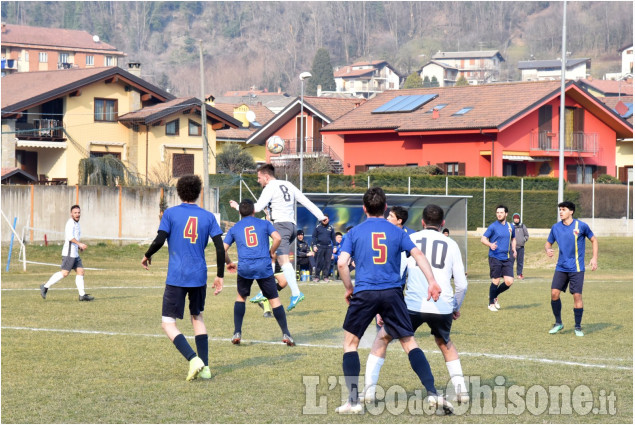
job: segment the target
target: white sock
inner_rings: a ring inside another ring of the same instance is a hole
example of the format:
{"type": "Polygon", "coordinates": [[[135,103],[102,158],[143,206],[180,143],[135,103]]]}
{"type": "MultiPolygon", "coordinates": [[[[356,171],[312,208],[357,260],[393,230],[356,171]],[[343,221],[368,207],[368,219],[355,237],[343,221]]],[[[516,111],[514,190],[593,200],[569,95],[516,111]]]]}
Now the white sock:
{"type": "Polygon", "coordinates": [[[49,288],[53,285],[58,282],[64,278],[63,274],[61,272],[58,272],[54,273],[44,286],[48,289],[49,288]]]}
{"type": "Polygon", "coordinates": [[[464,379],[460,359],[457,359],[446,363],[447,368],[453,384],[457,395],[462,392],[467,392],[467,388],[464,379]]]}
{"type": "Polygon", "coordinates": [[[385,359],[381,357],[376,356],[372,354],[369,354],[366,365],[365,380],[365,389],[369,394],[374,393],[379,377],[380,371],[384,363],[385,359]]]}
{"type": "Polygon", "coordinates": [[[76,285],[79,292],[80,297],[81,296],[85,295],[84,286],[84,277],[81,275],[77,275],[76,278],[76,285]]]}
{"type": "Polygon", "coordinates": [[[291,263],[285,263],[281,268],[289,286],[291,290],[292,296],[298,296],[300,293],[298,286],[295,272],[291,263]]]}

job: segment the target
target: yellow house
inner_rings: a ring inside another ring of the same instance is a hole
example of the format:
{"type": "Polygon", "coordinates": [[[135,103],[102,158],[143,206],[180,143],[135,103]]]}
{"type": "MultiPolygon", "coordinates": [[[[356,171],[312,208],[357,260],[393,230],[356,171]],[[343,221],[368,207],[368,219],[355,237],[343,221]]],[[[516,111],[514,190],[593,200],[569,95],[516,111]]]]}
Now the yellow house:
{"type": "MultiPolygon", "coordinates": [[[[42,182],[76,184],[78,180],[78,167],[80,159],[111,154],[119,159],[144,182],[152,181],[153,171],[166,170],[173,177],[189,173],[202,174],[201,103],[195,98],[176,99],[173,95],[118,67],[71,69],[13,74],[2,78],[2,167],[17,167],[35,176],[42,182]]],[[[207,129],[210,159],[215,157],[215,131],[222,128],[235,128],[241,125],[239,121],[212,107],[206,105],[207,129]]],[[[215,173],[215,162],[210,160],[209,173],[215,173]]]]}

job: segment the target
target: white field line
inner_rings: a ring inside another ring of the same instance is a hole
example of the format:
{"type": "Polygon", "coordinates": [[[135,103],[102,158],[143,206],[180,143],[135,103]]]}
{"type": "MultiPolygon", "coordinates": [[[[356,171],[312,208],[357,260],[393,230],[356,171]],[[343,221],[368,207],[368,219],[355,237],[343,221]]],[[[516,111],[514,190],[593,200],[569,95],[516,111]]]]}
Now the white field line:
{"type": "MultiPolygon", "coordinates": [[[[496,359],[508,359],[531,362],[590,368],[624,370],[632,370],[633,367],[602,364],[595,364],[540,358],[526,356],[483,353],[460,352],[460,356],[477,357],[484,357],[496,359]]],[[[70,329],[36,328],[13,326],[2,326],[1,329],[14,330],[22,330],[38,332],[51,332],[119,336],[165,338],[164,334],[141,334],[92,330],[70,329]]],[[[319,344],[297,343],[297,346],[313,348],[335,349],[342,350],[342,345],[319,344]]],[[[256,340],[243,340],[243,341],[256,344],[280,345],[284,343],[279,342],[256,340]]],[[[210,340],[227,342],[231,340],[230,338],[209,337],[210,340]]],[[[427,353],[432,353],[437,351],[423,350],[427,353]]],[[[619,360],[617,359],[607,359],[606,360],[619,360]]],[[[194,337],[188,337],[190,340],[194,337]]]]}

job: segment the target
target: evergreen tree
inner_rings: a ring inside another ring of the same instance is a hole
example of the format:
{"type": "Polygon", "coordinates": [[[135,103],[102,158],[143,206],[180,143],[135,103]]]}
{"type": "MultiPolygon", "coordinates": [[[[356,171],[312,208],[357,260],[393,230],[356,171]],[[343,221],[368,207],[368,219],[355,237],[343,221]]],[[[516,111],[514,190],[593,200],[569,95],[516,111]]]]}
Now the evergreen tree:
{"type": "Polygon", "coordinates": [[[425,76],[423,80],[423,87],[427,88],[430,87],[430,80],[428,76],[425,76]]]}
{"type": "Polygon", "coordinates": [[[307,80],[306,90],[306,94],[312,96],[317,96],[317,86],[321,85],[322,90],[327,91],[334,91],[336,87],[333,74],[333,69],[328,51],[324,48],[320,48],[315,55],[311,71],[312,77],[307,80]]]}
{"type": "Polygon", "coordinates": [[[456,80],[455,86],[465,86],[469,85],[469,84],[466,78],[463,75],[456,80]]]}
{"type": "Polygon", "coordinates": [[[430,84],[430,87],[439,87],[440,85],[436,77],[437,76],[432,76],[430,84]]]}
{"type": "Polygon", "coordinates": [[[255,169],[256,165],[253,158],[250,153],[245,150],[237,143],[228,143],[223,148],[222,152],[217,155],[217,170],[227,173],[239,174],[245,169],[255,169]]]}
{"type": "Polygon", "coordinates": [[[408,76],[404,84],[403,89],[419,88],[423,87],[423,82],[418,72],[414,72],[408,76]]]}

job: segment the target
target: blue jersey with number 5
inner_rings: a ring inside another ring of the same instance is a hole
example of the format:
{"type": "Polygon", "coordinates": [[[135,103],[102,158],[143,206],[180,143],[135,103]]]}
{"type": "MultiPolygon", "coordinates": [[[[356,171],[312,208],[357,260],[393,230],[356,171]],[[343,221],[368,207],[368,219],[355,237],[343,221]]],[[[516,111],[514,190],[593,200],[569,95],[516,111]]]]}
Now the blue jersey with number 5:
{"type": "Polygon", "coordinates": [[[343,241],[341,251],[349,253],[354,258],[356,270],[354,294],[366,290],[382,290],[402,286],[402,277],[400,273],[401,259],[401,251],[410,252],[415,246],[406,232],[382,218],[369,217],[362,223],[354,227],[343,241]]]}
{"type": "Polygon", "coordinates": [[[199,287],[207,284],[207,268],[204,251],[210,237],[223,234],[213,214],[195,204],[183,203],[177,206],[169,208],[164,212],[159,228],[160,231],[165,231],[168,235],[169,263],[166,284],[181,287],[199,287]]]}

